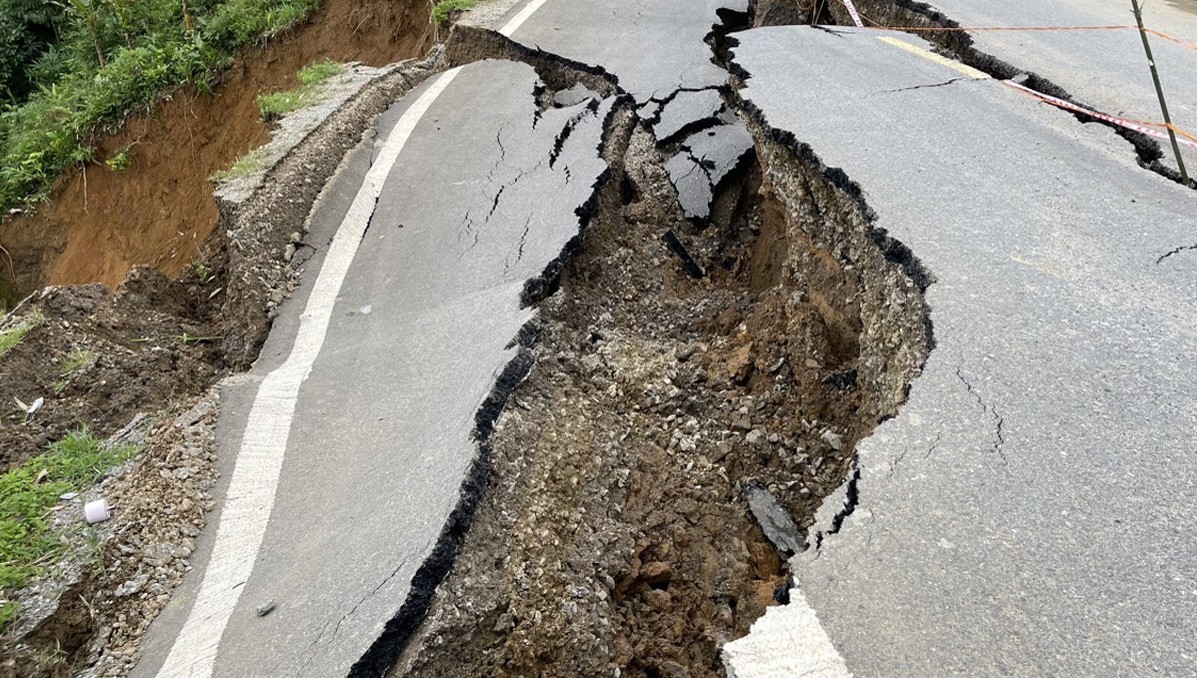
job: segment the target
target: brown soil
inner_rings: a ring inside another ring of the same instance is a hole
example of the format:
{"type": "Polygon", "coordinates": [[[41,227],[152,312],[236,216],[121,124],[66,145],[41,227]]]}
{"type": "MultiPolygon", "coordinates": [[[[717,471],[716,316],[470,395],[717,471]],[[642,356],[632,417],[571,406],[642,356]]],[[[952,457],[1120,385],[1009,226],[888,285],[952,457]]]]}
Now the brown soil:
{"type": "MultiPolygon", "coordinates": [[[[297,69],[322,58],[382,65],[422,54],[433,44],[427,3],[419,0],[328,0],[309,22],[264,46],[251,50],[223,75],[211,95],[185,89],[160,102],[153,112],[132,116],[118,133],[95,140],[97,158],[104,161],[126,146],[131,149],[134,164],[124,172],[113,172],[101,163],[68,173],[57,183],[49,204],[41,206],[35,215],[14,218],[0,225],[0,243],[7,255],[0,259],[0,275],[24,293],[46,284],[82,284],[99,282],[115,289],[133,265],[150,265],[175,278],[193,261],[218,219],[209,177],[247,151],[266,142],[269,130],[259,117],[255,99],[259,93],[294,88],[297,69]]],[[[7,284],[0,278],[0,294],[7,284]]]]}
{"type": "Polygon", "coordinates": [[[215,476],[216,386],[199,396],[216,378],[245,367],[254,359],[270,325],[271,314],[295,283],[301,262],[283,255],[338,163],[382,112],[431,73],[437,61],[410,61],[367,83],[268,171],[269,182],[238,200],[222,200],[219,237],[210,238],[204,249],[205,278],[189,269],[176,281],[149,267],[135,267],[114,294],[101,285],[50,288],[21,305],[4,323],[42,318],[20,343],[0,357],[0,404],[0,435],[0,470],[37,453],[71,428],[85,423],[102,437],[134,419],[143,454],[82,495],[54,506],[69,555],[20,591],[0,591],[21,605],[19,618],[0,631],[0,677],[123,676],[140,655],[140,637],[179,583],[212,503],[208,494],[215,476]],[[97,526],[83,526],[82,503],[102,494],[117,508],[112,520],[97,526]],[[44,406],[29,418],[15,407],[14,397],[28,403],[44,397],[44,406]],[[84,350],[88,359],[76,370],[66,370],[63,360],[84,350]],[[169,423],[199,397],[201,404],[169,423]]]}
{"type": "Polygon", "coordinates": [[[765,487],[806,527],[819,504],[850,475],[854,444],[896,407],[925,354],[924,306],[913,285],[877,252],[861,209],[831,187],[783,199],[772,177],[797,171],[771,160],[718,197],[711,225],[697,233],[683,220],[650,135],[638,129],[625,156],[613,163],[627,170],[626,206],[608,194],[578,256],[566,270],[560,293],[542,304],[546,325],[532,349],[538,360],[529,378],[516,390],[492,437],[492,479],[454,567],[436,594],[429,614],[392,676],[723,676],[718,652],[788,591],[784,556],[769,542],[748,511],[743,493],[748,484],[765,487]],[[691,280],[660,240],[667,228],[677,232],[709,275],[691,280]],[[838,228],[856,233],[852,239],[820,237],[838,228]],[[887,294],[902,306],[888,310],[878,300],[887,294]]]}
{"type": "Polygon", "coordinates": [[[208,297],[204,287],[189,277],[186,282],[172,282],[153,269],[138,267],[115,295],[100,285],[52,288],[19,314],[27,319],[36,310],[43,318],[0,362],[0,473],[38,453],[72,427],[85,426],[103,437],[125,425],[136,413],[156,411],[205,389],[221,372],[221,360],[212,335],[216,332],[211,308],[194,300],[208,297]],[[17,407],[16,399],[28,404],[42,397],[45,404],[30,417],[17,407]],[[78,369],[67,371],[63,365],[72,355],[81,360],[78,369]]]}

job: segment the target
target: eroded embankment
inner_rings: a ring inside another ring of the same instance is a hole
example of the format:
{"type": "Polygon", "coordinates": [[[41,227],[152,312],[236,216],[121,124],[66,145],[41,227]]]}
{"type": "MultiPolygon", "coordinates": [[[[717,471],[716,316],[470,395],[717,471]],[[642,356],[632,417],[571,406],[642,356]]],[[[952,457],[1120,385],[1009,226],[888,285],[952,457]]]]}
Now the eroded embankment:
{"type": "Polygon", "coordinates": [[[540,332],[526,342],[534,363],[487,440],[492,475],[451,571],[436,591],[428,616],[409,642],[392,676],[567,675],[722,676],[718,652],[788,591],[785,557],[803,544],[817,507],[853,473],[855,443],[898,409],[930,346],[925,272],[903,247],[878,231],[857,187],[793,140],[771,132],[747,115],[756,143],[756,158],[719,185],[709,220],[686,219],[664,165],[673,148],[661,145],[632,110],[614,119],[605,156],[612,167],[579,250],[562,271],[558,292],[541,303],[540,332]],[[761,519],[780,505],[766,537],[750,505],[761,519]]]}
{"type": "Polygon", "coordinates": [[[39,452],[73,426],[88,424],[102,437],[135,419],[145,452],[129,467],[110,475],[99,490],[118,507],[113,520],[96,527],[78,528],[81,497],[59,506],[72,535],[67,558],[20,592],[2,591],[21,605],[21,615],[0,635],[0,675],[47,676],[79,672],[84,667],[95,676],[123,676],[140,656],[140,638],[186,572],[195,537],[205,523],[215,471],[215,395],[200,395],[220,377],[248,366],[257,355],[278,305],[294,284],[304,256],[292,256],[298,248],[310,252],[306,217],[343,157],[392,103],[440,67],[436,59],[405,62],[376,73],[299,138],[275,139],[270,146],[280,159],[236,195],[222,200],[218,236],[209,240],[202,259],[203,272],[191,268],[177,281],[149,268],[136,268],[115,294],[98,285],[53,288],[26,301],[6,323],[38,319],[23,339],[0,358],[0,401],[44,399],[44,404],[32,417],[13,409],[0,422],[0,461],[7,465],[39,452]],[[62,365],[78,354],[88,359],[67,374],[62,365]],[[161,419],[134,417],[140,411],[161,419]]]}
{"type": "Polygon", "coordinates": [[[291,32],[247,53],[221,77],[208,95],[187,87],[164,98],[152,112],[132,115],[117,133],[94,140],[96,161],[59,179],[49,202],[38,207],[36,214],[8,219],[0,227],[0,312],[39,286],[100,283],[115,289],[133,265],[154,266],[173,279],[194,263],[218,218],[209,177],[269,139],[270,129],[261,119],[255,99],[260,93],[296,88],[296,70],[317,60],[356,61],[378,66],[422,55],[433,45],[428,3],[405,0],[327,0],[311,19],[291,32]],[[127,147],[133,161],[126,171],[112,171],[102,163],[127,147]]]}

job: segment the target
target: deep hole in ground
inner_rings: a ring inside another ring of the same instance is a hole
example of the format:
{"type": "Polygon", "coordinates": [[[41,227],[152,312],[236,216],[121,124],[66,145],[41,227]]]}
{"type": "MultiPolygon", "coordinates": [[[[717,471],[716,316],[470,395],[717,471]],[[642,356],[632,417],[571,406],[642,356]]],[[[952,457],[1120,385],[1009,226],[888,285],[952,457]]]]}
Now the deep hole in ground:
{"type": "Polygon", "coordinates": [[[788,590],[785,557],[759,528],[744,498],[749,488],[762,488],[778,499],[804,529],[812,523],[815,510],[853,472],[854,444],[899,407],[930,346],[922,271],[903,249],[876,230],[858,189],[787,139],[775,139],[753,122],[758,158],[719,187],[709,220],[698,224],[684,217],[664,168],[666,154],[630,110],[610,129],[606,156],[612,169],[579,250],[564,268],[558,293],[541,302],[541,330],[528,346],[536,360],[527,379],[513,393],[487,442],[491,477],[456,560],[391,676],[545,675],[718,676],[720,645],[740,635],[788,590]],[[706,273],[688,275],[677,245],[706,273]]]}
{"type": "Polygon", "coordinates": [[[66,174],[57,182],[49,202],[38,207],[35,214],[7,219],[0,227],[0,311],[39,286],[101,283],[115,289],[133,265],[150,265],[175,278],[194,261],[218,217],[209,176],[269,139],[269,127],[261,121],[255,100],[260,93],[296,88],[296,71],[319,59],[382,65],[421,55],[431,47],[433,36],[428,3],[416,0],[328,0],[307,22],[263,46],[247,51],[223,74],[209,95],[185,87],[159,102],[154,111],[132,115],[117,133],[94,139],[97,163],[66,174]],[[111,171],[102,162],[126,147],[132,151],[132,165],[125,171],[111,171]]]}

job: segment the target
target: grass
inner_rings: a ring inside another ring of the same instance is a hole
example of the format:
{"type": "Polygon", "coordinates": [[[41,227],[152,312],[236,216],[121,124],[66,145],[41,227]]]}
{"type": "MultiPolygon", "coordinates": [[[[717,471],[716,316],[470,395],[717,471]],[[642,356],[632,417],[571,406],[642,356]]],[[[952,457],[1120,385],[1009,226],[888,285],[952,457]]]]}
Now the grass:
{"type": "Polygon", "coordinates": [[[7,600],[0,603],[0,629],[5,628],[9,622],[15,619],[19,611],[19,604],[14,601],[7,600]]]}
{"type": "Polygon", "coordinates": [[[343,70],[342,65],[327,59],[313,64],[299,70],[297,77],[301,84],[298,88],[287,91],[264,94],[257,97],[257,102],[261,116],[264,121],[271,121],[282,117],[286,114],[310,105],[319,99],[322,84],[343,70]]]}
{"type": "Polygon", "coordinates": [[[432,11],[432,16],[438,26],[443,28],[449,25],[450,21],[459,13],[473,8],[477,5],[477,0],[444,0],[434,5],[432,11]]]}
{"type": "Polygon", "coordinates": [[[250,175],[263,167],[267,158],[266,148],[258,148],[250,151],[235,160],[232,166],[225,170],[220,170],[211,174],[210,180],[217,182],[226,182],[246,177],[250,175]]]}
{"type": "Polygon", "coordinates": [[[302,85],[310,87],[319,85],[336,75],[340,74],[343,70],[343,65],[330,59],[326,59],[321,61],[315,62],[299,70],[297,76],[302,85]]]}
{"type": "Polygon", "coordinates": [[[27,318],[6,330],[0,330],[0,356],[21,342],[28,333],[43,320],[44,317],[39,309],[35,309],[27,318]]]}
{"type": "Polygon", "coordinates": [[[59,373],[60,379],[55,382],[52,387],[55,394],[60,394],[77,374],[93,364],[96,356],[94,351],[86,349],[76,348],[59,364],[59,373]]]}
{"type": "Polygon", "coordinates": [[[311,14],[323,0],[199,0],[188,5],[171,0],[140,0],[135,3],[72,2],[43,4],[55,13],[54,43],[43,49],[21,68],[21,77],[31,84],[18,95],[3,96],[5,83],[0,82],[0,213],[29,205],[46,196],[54,180],[66,168],[91,161],[93,150],[87,141],[97,133],[116,128],[131,111],[148,108],[166,91],[186,83],[207,89],[216,73],[228,66],[239,49],[279,34],[311,14]]]}
{"type": "Polygon", "coordinates": [[[190,267],[197,280],[203,283],[209,282],[211,273],[208,267],[202,259],[197,258],[191,263],[190,267]]]}
{"type": "Polygon", "coordinates": [[[131,148],[127,146],[117,151],[112,157],[105,161],[105,165],[112,171],[119,172],[127,170],[132,164],[132,155],[131,148]]]}
{"type": "MultiPolygon", "coordinates": [[[[139,451],[134,446],[106,447],[88,429],[80,428],[48,447],[47,452],[0,476],[0,594],[6,597],[26,584],[41,571],[44,564],[60,556],[66,547],[51,527],[51,508],[59,502],[59,496],[67,492],[80,491],[95,483],[108,470],[124,462],[139,451]]],[[[18,612],[11,601],[5,601],[0,608],[0,627],[15,617],[18,612]]]]}

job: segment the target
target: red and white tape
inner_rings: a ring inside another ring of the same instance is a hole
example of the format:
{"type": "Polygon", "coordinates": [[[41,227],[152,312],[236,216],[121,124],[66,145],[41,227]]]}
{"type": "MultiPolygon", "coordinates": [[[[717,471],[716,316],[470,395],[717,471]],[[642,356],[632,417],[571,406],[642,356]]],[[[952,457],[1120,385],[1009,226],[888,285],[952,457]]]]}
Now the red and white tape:
{"type": "MultiPolygon", "coordinates": [[[[1003,80],[1003,84],[1007,85],[1045,102],[1067,110],[1077,112],[1160,139],[1167,140],[1171,138],[1167,132],[1140,124],[1133,121],[1102,113],[1034,90],[1009,80],[1003,80]]],[[[1177,139],[1179,143],[1190,147],[1197,148],[1197,142],[1182,137],[1177,139]]]]}
{"type": "Polygon", "coordinates": [[[864,27],[861,18],[852,1],[853,0],[841,0],[847,9],[857,28],[858,27],[864,27]]]}

